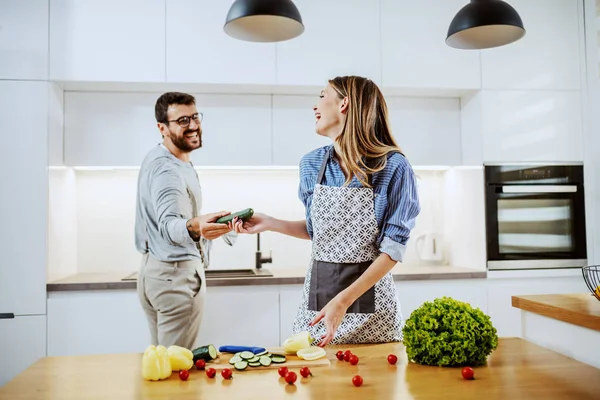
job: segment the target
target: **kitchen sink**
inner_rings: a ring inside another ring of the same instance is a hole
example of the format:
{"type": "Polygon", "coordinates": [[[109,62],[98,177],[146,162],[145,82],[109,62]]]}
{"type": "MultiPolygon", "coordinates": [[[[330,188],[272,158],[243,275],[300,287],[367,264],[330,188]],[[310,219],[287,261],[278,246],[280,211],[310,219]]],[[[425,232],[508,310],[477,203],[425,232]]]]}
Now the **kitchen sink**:
{"type": "MultiPolygon", "coordinates": [[[[207,279],[235,278],[254,277],[272,277],[273,275],[269,270],[263,268],[259,269],[205,269],[205,275],[207,279]]],[[[137,271],[121,279],[121,281],[137,281],[137,271]]]]}
{"type": "Polygon", "coordinates": [[[209,269],[205,270],[205,275],[207,279],[214,278],[229,278],[252,277],[270,277],[274,275],[268,270],[260,268],[262,269],[209,269]]]}

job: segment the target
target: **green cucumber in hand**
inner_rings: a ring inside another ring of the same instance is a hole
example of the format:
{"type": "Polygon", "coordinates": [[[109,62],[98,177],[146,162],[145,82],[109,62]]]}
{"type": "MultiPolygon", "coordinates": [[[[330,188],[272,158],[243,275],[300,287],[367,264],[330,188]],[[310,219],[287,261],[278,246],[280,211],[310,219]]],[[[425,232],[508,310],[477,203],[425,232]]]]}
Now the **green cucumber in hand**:
{"type": "Polygon", "coordinates": [[[247,209],[230,214],[226,216],[220,218],[216,220],[216,223],[219,223],[226,224],[233,220],[236,216],[240,219],[244,221],[246,221],[252,217],[254,212],[252,208],[247,208],[247,209]]]}

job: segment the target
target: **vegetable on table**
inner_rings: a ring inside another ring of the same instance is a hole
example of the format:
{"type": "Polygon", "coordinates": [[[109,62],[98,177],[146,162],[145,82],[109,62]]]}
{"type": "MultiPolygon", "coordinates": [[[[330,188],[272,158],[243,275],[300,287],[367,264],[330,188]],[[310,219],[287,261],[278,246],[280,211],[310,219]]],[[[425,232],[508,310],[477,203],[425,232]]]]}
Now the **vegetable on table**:
{"type": "Polygon", "coordinates": [[[462,375],[465,380],[470,380],[474,379],[474,370],[470,367],[464,367],[461,372],[462,375]]]}
{"type": "Polygon", "coordinates": [[[172,370],[173,371],[187,370],[191,369],[194,364],[192,351],[186,348],[174,345],[172,345],[167,349],[172,370]]]}
{"type": "Polygon", "coordinates": [[[302,359],[307,360],[315,360],[323,357],[326,356],[326,350],[320,347],[312,346],[310,347],[301,349],[297,351],[297,356],[302,359]]]}
{"type": "Polygon", "coordinates": [[[297,334],[291,336],[287,338],[284,342],[283,347],[287,353],[296,353],[300,350],[310,347],[314,341],[314,340],[310,335],[308,331],[304,331],[297,334]]]}
{"type": "Polygon", "coordinates": [[[166,348],[160,344],[159,346],[150,345],[146,349],[142,357],[142,375],[145,380],[156,381],[168,378],[172,374],[171,364],[169,359],[169,355],[166,348]]]}
{"type": "Polygon", "coordinates": [[[361,386],[363,383],[363,378],[359,375],[357,375],[353,377],[352,380],[353,385],[357,387],[361,386]]]}
{"type": "Polygon", "coordinates": [[[396,355],[392,354],[389,354],[387,358],[388,362],[389,363],[393,365],[397,363],[398,359],[396,355]]]}
{"type": "Polygon", "coordinates": [[[183,370],[180,370],[178,375],[180,379],[180,380],[185,381],[189,378],[189,371],[185,369],[181,369],[183,370]]]}
{"type": "Polygon", "coordinates": [[[462,366],[471,365],[476,366],[485,364],[489,355],[498,347],[498,337],[496,328],[492,324],[490,317],[478,308],[473,308],[470,304],[447,297],[436,298],[433,302],[425,302],[420,307],[413,311],[403,327],[403,341],[408,359],[418,364],[442,366],[462,366]]]}
{"type": "Polygon", "coordinates": [[[193,350],[192,349],[193,357],[194,364],[197,360],[202,359],[206,362],[212,361],[217,358],[218,354],[215,346],[211,344],[199,347],[193,350]]]}

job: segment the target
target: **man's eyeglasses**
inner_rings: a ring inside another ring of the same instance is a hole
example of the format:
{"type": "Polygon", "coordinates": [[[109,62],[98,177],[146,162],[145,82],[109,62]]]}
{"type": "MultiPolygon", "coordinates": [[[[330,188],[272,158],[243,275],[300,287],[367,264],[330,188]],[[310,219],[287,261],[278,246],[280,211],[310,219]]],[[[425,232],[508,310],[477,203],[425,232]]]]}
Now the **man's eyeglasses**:
{"type": "Polygon", "coordinates": [[[180,126],[184,128],[188,127],[191,121],[192,120],[193,120],[197,123],[199,123],[203,118],[203,114],[201,113],[196,113],[191,116],[183,116],[179,118],[176,120],[169,120],[166,122],[175,122],[180,126]]]}

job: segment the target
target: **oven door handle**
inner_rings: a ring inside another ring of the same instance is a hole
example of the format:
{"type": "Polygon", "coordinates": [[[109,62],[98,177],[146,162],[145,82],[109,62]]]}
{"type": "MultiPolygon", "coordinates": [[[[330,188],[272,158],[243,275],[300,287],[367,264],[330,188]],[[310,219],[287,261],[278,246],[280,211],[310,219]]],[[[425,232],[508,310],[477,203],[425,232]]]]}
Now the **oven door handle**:
{"type": "Polygon", "coordinates": [[[506,186],[501,187],[503,193],[574,193],[578,190],[576,185],[533,185],[529,186],[519,185],[510,185],[506,186]]]}

